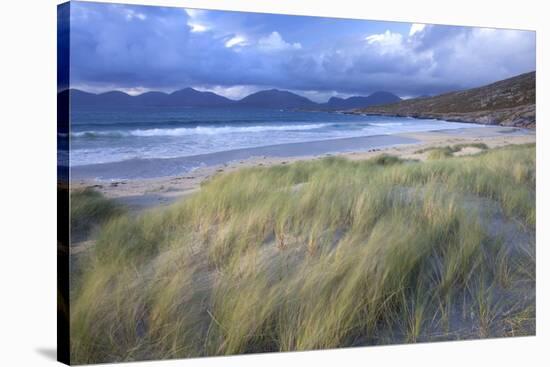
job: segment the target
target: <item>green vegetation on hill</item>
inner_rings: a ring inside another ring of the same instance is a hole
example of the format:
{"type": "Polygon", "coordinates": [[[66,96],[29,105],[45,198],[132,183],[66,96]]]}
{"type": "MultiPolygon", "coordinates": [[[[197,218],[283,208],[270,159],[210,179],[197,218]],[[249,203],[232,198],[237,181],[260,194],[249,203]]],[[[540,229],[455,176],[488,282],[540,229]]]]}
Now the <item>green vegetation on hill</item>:
{"type": "Polygon", "coordinates": [[[334,158],[263,168],[251,168],[220,175],[205,183],[199,193],[170,207],[151,211],[137,217],[118,216],[103,225],[95,247],[83,267],[71,304],[72,363],[81,363],[219,355],[255,352],[302,350],[348,346],[534,334],[535,322],[535,263],[534,242],[535,218],[535,147],[528,145],[490,150],[472,157],[453,157],[426,162],[406,161],[386,155],[363,162],[334,158]]]}
{"type": "Polygon", "coordinates": [[[433,97],[408,99],[395,103],[355,110],[358,113],[380,115],[392,115],[442,119],[450,121],[458,121],[509,126],[535,127],[536,121],[536,72],[530,72],[481,87],[438,95],[433,97]]]}

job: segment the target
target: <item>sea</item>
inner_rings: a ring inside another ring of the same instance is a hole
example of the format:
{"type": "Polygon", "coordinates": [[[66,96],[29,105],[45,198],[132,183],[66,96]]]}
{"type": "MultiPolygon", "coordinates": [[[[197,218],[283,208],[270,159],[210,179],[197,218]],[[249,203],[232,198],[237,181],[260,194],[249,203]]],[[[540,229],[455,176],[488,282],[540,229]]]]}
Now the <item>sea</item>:
{"type": "Polygon", "coordinates": [[[243,108],[189,108],[175,107],[87,108],[81,107],[71,109],[70,154],[70,165],[74,176],[102,179],[146,178],[181,174],[209,164],[218,164],[259,155],[288,156],[326,154],[348,151],[368,150],[374,147],[410,143],[410,139],[391,136],[398,133],[470,128],[476,125],[425,119],[354,115],[341,113],[243,108]]]}

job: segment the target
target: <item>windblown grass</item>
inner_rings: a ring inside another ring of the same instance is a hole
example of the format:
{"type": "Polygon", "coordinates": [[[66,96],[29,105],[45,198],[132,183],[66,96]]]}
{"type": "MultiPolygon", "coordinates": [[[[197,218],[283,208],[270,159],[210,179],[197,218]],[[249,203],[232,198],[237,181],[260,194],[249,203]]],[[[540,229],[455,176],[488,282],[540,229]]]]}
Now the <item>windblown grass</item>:
{"type": "Polygon", "coordinates": [[[406,162],[385,155],[366,161],[350,161],[335,157],[268,168],[250,168],[212,178],[197,194],[166,209],[151,211],[136,218],[120,215],[103,226],[71,305],[72,362],[82,363],[316,349],[359,345],[534,334],[534,249],[532,243],[515,244],[514,251],[502,248],[508,243],[490,235],[479,208],[463,206],[465,195],[495,202],[508,219],[522,223],[524,231],[535,233],[535,160],[534,145],[498,149],[470,157],[457,157],[426,162],[406,162]]]}
{"type": "Polygon", "coordinates": [[[418,154],[424,153],[432,150],[443,149],[451,153],[455,153],[465,148],[471,147],[469,148],[476,148],[481,150],[485,150],[489,149],[487,145],[484,143],[464,143],[460,144],[456,144],[452,146],[436,147],[430,147],[417,150],[415,153],[418,154]]]}
{"type": "Polygon", "coordinates": [[[430,160],[434,160],[446,158],[450,157],[454,155],[454,153],[460,152],[463,148],[475,148],[483,151],[488,149],[488,146],[484,143],[466,143],[462,144],[458,144],[451,146],[435,147],[431,147],[418,150],[414,153],[419,154],[428,152],[427,158],[430,160]]]}
{"type": "Polygon", "coordinates": [[[88,189],[77,190],[70,193],[70,215],[71,235],[73,239],[86,237],[93,228],[104,223],[115,216],[123,214],[124,212],[123,208],[112,200],[107,199],[99,192],[86,188],[88,189]]]}

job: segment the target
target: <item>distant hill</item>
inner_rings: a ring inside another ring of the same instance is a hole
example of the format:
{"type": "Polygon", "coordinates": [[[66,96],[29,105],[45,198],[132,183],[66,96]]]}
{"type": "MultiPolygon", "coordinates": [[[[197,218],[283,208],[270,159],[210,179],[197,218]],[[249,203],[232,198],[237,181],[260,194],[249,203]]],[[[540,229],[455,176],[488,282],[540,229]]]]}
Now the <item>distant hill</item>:
{"type": "Polygon", "coordinates": [[[267,90],[254,93],[246,97],[237,102],[237,105],[242,106],[264,108],[274,108],[295,109],[313,107],[318,105],[314,102],[305,97],[287,91],[283,91],[275,89],[267,90]]]}
{"type": "Polygon", "coordinates": [[[216,106],[232,104],[234,101],[211,92],[203,92],[190,88],[186,88],[169,94],[161,92],[148,92],[135,96],[131,96],[123,92],[118,91],[114,91],[98,94],[94,94],[74,89],[71,90],[71,105],[76,106],[101,106],[105,107],[122,106],[182,106],[187,107],[210,106],[216,106]]]}
{"type": "Polygon", "coordinates": [[[334,97],[325,103],[316,103],[307,98],[291,92],[274,89],[261,91],[251,94],[238,101],[232,100],[214,93],[198,91],[192,88],[186,88],[172,93],[153,91],[134,96],[129,95],[120,91],[113,91],[97,94],[86,92],[76,89],[70,89],[71,105],[77,107],[157,106],[188,107],[246,107],[280,109],[329,110],[346,110],[395,102],[401,99],[390,92],[376,92],[366,97],[353,96],[346,99],[334,97]]]}
{"type": "Polygon", "coordinates": [[[118,105],[126,106],[132,104],[133,100],[132,97],[125,93],[116,91],[113,91],[100,94],[95,94],[73,89],[70,92],[71,105],[101,106],[105,106],[118,105]]]}
{"type": "Polygon", "coordinates": [[[217,106],[226,105],[234,103],[234,101],[222,96],[216,94],[212,92],[205,91],[205,92],[198,91],[192,88],[187,88],[171,93],[168,97],[169,105],[180,106],[217,106]]]}
{"type": "Polygon", "coordinates": [[[530,72],[481,87],[438,95],[433,97],[418,98],[406,100],[397,103],[358,109],[352,113],[375,115],[405,116],[423,118],[434,118],[450,121],[467,122],[507,126],[536,127],[536,72],[530,72]]]}
{"type": "Polygon", "coordinates": [[[351,97],[345,99],[336,97],[331,97],[327,103],[320,104],[321,107],[332,110],[346,110],[351,109],[364,108],[377,105],[382,105],[391,103],[395,103],[401,101],[401,98],[390,92],[379,91],[372,94],[366,97],[355,96],[351,97]]]}

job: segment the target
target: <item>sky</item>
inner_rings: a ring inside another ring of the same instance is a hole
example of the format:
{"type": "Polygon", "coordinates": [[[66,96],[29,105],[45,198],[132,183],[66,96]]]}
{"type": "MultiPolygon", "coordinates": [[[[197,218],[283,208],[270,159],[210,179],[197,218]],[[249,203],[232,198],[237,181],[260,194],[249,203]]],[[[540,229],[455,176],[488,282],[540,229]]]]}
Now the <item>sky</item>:
{"type": "Polygon", "coordinates": [[[380,90],[392,92],[404,98],[436,94],[479,86],[526,72],[535,70],[535,32],[510,30],[363,20],[358,20],[147,6],[81,2],[70,2],[71,87],[98,93],[110,90],[121,90],[133,95],[153,90],[169,92],[187,87],[214,92],[232,99],[238,99],[256,91],[274,88],[296,92],[318,102],[326,101],[331,96],[367,95],[380,90]]]}

